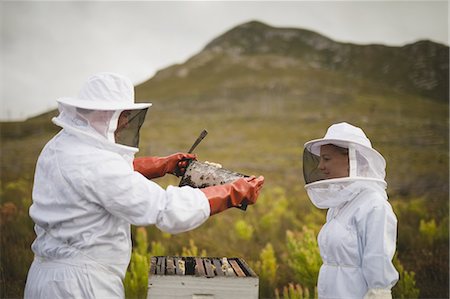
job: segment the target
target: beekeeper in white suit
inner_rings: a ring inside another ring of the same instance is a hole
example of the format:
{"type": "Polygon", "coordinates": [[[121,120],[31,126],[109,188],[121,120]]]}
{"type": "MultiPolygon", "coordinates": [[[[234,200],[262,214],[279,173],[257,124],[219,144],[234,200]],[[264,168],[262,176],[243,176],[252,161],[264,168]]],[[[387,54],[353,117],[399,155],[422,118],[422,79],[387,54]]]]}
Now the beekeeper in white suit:
{"type": "Polygon", "coordinates": [[[362,129],[344,122],[329,126],[324,138],[310,141],[305,144],[303,159],[303,169],[307,192],[313,204],[320,209],[328,209],[325,223],[318,236],[318,242],[323,264],[320,269],[318,280],[318,298],[391,298],[391,288],[397,283],[399,276],[392,263],[396,247],[397,219],[388,201],[385,178],[385,160],[372,146],[362,129]]]}
{"type": "Polygon", "coordinates": [[[33,202],[29,212],[35,224],[36,238],[32,245],[35,257],[28,274],[25,290],[25,298],[124,298],[124,290],[122,282],[131,256],[130,224],[139,225],[155,224],[161,230],[171,233],[178,233],[196,228],[210,216],[240,204],[244,199],[250,204],[255,203],[263,183],[264,177],[240,179],[230,184],[199,189],[188,187],[169,187],[165,190],[149,179],[171,173],[181,174],[185,171],[186,159],[194,159],[193,155],[179,153],[166,157],[146,157],[133,159],[138,149],[139,131],[150,103],[134,103],[134,87],[128,79],[114,73],[100,73],[90,77],[81,89],[77,97],[58,99],[60,115],[52,121],[62,129],[44,148],[37,162],[33,192],[33,202]]]}

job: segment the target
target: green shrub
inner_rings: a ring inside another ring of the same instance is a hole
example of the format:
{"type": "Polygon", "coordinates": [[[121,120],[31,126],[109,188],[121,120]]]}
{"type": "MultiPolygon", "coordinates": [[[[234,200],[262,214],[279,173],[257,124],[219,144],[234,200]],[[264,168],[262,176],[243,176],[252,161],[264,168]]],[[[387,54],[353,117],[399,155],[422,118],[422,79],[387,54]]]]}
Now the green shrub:
{"type": "Polygon", "coordinates": [[[275,298],[278,299],[302,299],[317,298],[317,290],[315,287],[315,293],[310,293],[308,288],[305,288],[298,284],[290,283],[288,285],[283,287],[282,293],[282,297],[280,297],[280,293],[279,288],[275,289],[275,298]]]}
{"type": "Polygon", "coordinates": [[[254,232],[253,226],[249,224],[244,220],[238,220],[235,224],[234,226],[235,232],[237,236],[239,239],[247,241],[251,239],[253,235],[253,230],[254,232]]]}
{"type": "Polygon", "coordinates": [[[164,246],[161,242],[157,241],[152,241],[151,244],[151,249],[148,255],[149,257],[156,256],[162,256],[166,255],[166,250],[164,246]]]}
{"type": "Polygon", "coordinates": [[[0,181],[0,258],[0,298],[17,298],[22,297],[28,270],[32,261],[34,256],[31,249],[31,245],[35,237],[32,220],[27,213],[31,204],[31,183],[24,179],[19,179],[5,184],[0,181]]]}
{"type": "Polygon", "coordinates": [[[194,257],[201,256],[207,256],[206,250],[199,250],[197,246],[195,244],[194,240],[190,239],[189,242],[189,247],[184,247],[183,245],[181,256],[190,256],[194,257]]]}
{"type": "Polygon", "coordinates": [[[392,291],[394,298],[407,299],[412,299],[419,298],[420,290],[416,287],[415,274],[413,271],[406,271],[403,266],[400,262],[396,256],[394,259],[394,264],[396,268],[399,273],[399,280],[395,286],[392,291]]]}
{"type": "Polygon", "coordinates": [[[127,271],[124,282],[125,293],[127,298],[139,299],[147,297],[148,272],[149,270],[149,259],[147,249],[148,248],[147,233],[144,228],[136,228],[135,246],[132,253],[130,264],[127,271]]]}
{"type": "Polygon", "coordinates": [[[271,243],[267,243],[265,247],[261,250],[260,255],[259,261],[256,262],[255,267],[255,271],[259,274],[260,282],[260,296],[264,298],[270,297],[276,285],[277,279],[277,272],[278,266],[276,257],[274,249],[271,243]]]}
{"type": "Polygon", "coordinates": [[[315,234],[313,230],[304,226],[301,234],[296,234],[291,231],[286,231],[287,243],[287,254],[288,256],[287,263],[293,271],[295,280],[304,286],[312,294],[317,283],[318,275],[322,262],[315,234]]]}

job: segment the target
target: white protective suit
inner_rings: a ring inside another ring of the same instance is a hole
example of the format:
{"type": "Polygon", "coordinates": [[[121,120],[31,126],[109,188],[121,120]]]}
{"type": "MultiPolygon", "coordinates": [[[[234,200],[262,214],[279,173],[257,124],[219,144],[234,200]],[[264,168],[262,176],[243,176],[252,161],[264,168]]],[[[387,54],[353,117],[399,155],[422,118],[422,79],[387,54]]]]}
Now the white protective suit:
{"type": "Polygon", "coordinates": [[[398,280],[398,273],[391,262],[396,248],[397,218],[387,200],[385,176],[385,160],[377,151],[372,148],[370,141],[361,129],[346,123],[340,123],[330,126],[324,138],[310,141],[305,144],[304,159],[303,166],[307,193],[315,206],[322,209],[328,209],[326,223],[322,228],[318,236],[318,242],[323,264],[320,269],[318,280],[318,298],[391,298],[391,289],[398,280]],[[326,144],[332,144],[348,149],[349,165],[349,177],[330,179],[325,179],[317,168],[320,158],[320,147],[326,144]]]}
{"type": "Polygon", "coordinates": [[[35,223],[36,239],[32,245],[35,259],[29,271],[25,291],[25,298],[124,298],[123,280],[131,255],[131,243],[130,224],[142,226],[154,224],[165,232],[178,233],[196,228],[209,217],[210,209],[207,198],[200,190],[189,187],[169,187],[165,190],[133,169],[133,161],[137,148],[115,143],[114,137],[118,116],[122,110],[147,109],[151,104],[134,104],[134,89],[130,81],[116,74],[103,73],[92,76],[82,89],[78,98],[58,99],[60,115],[52,121],[63,128],[44,148],[37,162],[33,193],[33,203],[30,209],[30,215],[35,223]]]}

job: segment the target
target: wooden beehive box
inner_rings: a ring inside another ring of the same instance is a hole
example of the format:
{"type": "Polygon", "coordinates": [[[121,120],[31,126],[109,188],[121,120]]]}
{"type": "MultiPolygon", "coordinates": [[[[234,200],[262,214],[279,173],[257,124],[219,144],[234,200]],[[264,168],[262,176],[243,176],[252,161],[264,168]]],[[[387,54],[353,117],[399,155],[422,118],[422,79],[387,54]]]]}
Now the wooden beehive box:
{"type": "Polygon", "coordinates": [[[148,299],[174,298],[207,299],[211,298],[220,299],[258,298],[259,284],[259,279],[255,273],[246,263],[243,259],[237,258],[193,257],[167,257],[159,256],[151,258],[150,273],[149,271],[148,299]]]}

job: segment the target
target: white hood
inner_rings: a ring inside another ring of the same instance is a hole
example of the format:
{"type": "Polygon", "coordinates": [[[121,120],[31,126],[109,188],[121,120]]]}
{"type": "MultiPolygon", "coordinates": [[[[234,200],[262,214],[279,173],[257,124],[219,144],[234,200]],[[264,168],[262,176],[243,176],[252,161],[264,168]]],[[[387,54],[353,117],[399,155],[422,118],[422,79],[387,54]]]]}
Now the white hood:
{"type": "Polygon", "coordinates": [[[370,141],[361,129],[344,122],[332,125],[327,131],[324,138],[312,140],[306,143],[303,156],[303,171],[306,184],[305,188],[313,204],[320,208],[328,208],[337,207],[351,200],[360,192],[361,188],[369,187],[385,194],[385,189],[387,185],[385,181],[385,170],[386,164],[385,160],[372,146],[370,141]],[[318,168],[320,157],[320,147],[326,144],[331,144],[348,149],[349,165],[349,176],[344,178],[326,179],[318,168]]]}
{"type": "Polygon", "coordinates": [[[106,72],[91,75],[84,84],[76,97],[65,97],[57,99],[57,102],[63,104],[79,108],[91,110],[129,110],[149,108],[152,104],[150,103],[135,103],[134,87],[131,81],[127,78],[118,74],[106,72]]]}
{"type": "Polygon", "coordinates": [[[57,125],[73,133],[94,138],[101,142],[111,143],[119,145],[123,144],[134,149],[129,149],[137,153],[137,146],[139,130],[145,117],[146,111],[151,105],[150,103],[134,104],[134,87],[128,79],[122,76],[111,73],[100,73],[90,77],[82,87],[77,97],[70,97],[58,99],[59,116],[51,120],[57,125]],[[127,126],[131,128],[127,134],[132,135],[133,142],[128,142],[124,143],[117,139],[117,131],[122,130],[126,131],[126,128],[118,128],[118,123],[120,115],[125,111],[132,111],[134,117],[129,120],[131,125],[127,126]]]}

